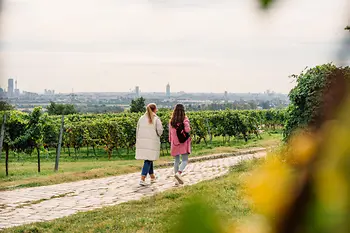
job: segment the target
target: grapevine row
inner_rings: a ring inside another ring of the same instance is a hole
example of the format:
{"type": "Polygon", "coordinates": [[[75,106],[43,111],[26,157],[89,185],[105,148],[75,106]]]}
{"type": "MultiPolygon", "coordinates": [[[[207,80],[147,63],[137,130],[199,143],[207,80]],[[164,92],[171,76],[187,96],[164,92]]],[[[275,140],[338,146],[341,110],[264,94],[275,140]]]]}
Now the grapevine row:
{"type": "MultiPolygon", "coordinates": [[[[136,139],[136,128],[137,122],[141,114],[129,113],[122,113],[120,114],[78,114],[65,116],[64,125],[64,130],[62,146],[70,151],[71,149],[78,150],[83,147],[92,147],[94,152],[96,147],[104,147],[110,157],[113,150],[125,149],[130,150],[134,148],[136,139]]],[[[243,111],[231,110],[213,111],[189,112],[188,116],[190,120],[192,129],[191,135],[195,143],[206,142],[217,136],[221,136],[228,140],[233,137],[241,138],[247,141],[250,137],[259,136],[259,130],[269,128],[283,127],[285,119],[285,110],[247,110],[243,111]]],[[[32,152],[35,148],[53,148],[57,147],[60,124],[60,116],[51,116],[41,113],[40,109],[36,109],[32,114],[28,114],[16,111],[7,112],[9,116],[5,126],[6,131],[5,136],[4,145],[10,149],[16,151],[32,152]],[[36,125],[30,124],[30,122],[35,122],[36,125]],[[33,117],[39,118],[33,121],[33,117]],[[36,117],[31,115],[36,113],[36,117]]],[[[166,144],[168,140],[168,123],[171,116],[171,111],[163,111],[158,113],[163,123],[164,129],[164,133],[161,139],[162,143],[166,144]]],[[[1,117],[5,112],[1,112],[1,117]]]]}

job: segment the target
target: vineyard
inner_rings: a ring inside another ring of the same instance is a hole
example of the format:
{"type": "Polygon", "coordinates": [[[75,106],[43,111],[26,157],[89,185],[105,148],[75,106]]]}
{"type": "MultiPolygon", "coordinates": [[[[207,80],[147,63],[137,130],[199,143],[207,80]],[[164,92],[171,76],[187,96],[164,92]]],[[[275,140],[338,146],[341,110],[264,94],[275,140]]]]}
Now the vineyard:
{"type": "MultiPolygon", "coordinates": [[[[110,159],[114,150],[118,154],[120,150],[132,151],[135,149],[137,121],[142,114],[130,113],[120,113],[118,114],[80,114],[64,116],[63,130],[61,147],[70,154],[74,155],[82,148],[86,149],[86,153],[90,153],[96,156],[96,149],[103,148],[110,159]]],[[[216,137],[222,138],[223,142],[228,142],[233,138],[247,141],[253,137],[260,137],[260,130],[275,129],[283,127],[285,120],[285,110],[247,110],[243,111],[229,110],[224,111],[213,111],[191,112],[188,113],[192,128],[191,135],[194,143],[209,143],[216,137]]],[[[8,158],[9,151],[31,154],[36,150],[38,157],[38,170],[40,173],[40,152],[47,150],[56,150],[59,143],[59,138],[62,116],[50,116],[42,112],[41,108],[37,108],[30,114],[28,114],[17,111],[1,112],[1,119],[6,113],[6,121],[4,129],[4,150],[8,158]]],[[[157,115],[161,118],[164,128],[164,133],[161,138],[163,155],[169,150],[168,135],[168,122],[171,116],[171,111],[160,111],[157,115]]]]}

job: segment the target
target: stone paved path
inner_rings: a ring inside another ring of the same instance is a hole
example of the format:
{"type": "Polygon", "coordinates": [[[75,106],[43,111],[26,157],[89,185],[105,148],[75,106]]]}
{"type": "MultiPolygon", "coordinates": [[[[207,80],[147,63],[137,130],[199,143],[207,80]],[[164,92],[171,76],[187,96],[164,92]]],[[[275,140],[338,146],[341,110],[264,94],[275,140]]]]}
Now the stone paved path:
{"type": "MultiPolygon", "coordinates": [[[[132,200],[137,200],[175,187],[172,168],[156,169],[156,173],[159,179],[157,183],[141,188],[138,184],[140,173],[135,173],[105,178],[89,180],[40,187],[20,189],[11,191],[0,192],[0,229],[36,222],[51,220],[74,214],[81,211],[87,211],[106,206],[115,205],[132,200]]],[[[228,172],[229,167],[237,164],[242,160],[265,156],[266,152],[259,152],[255,154],[249,154],[194,163],[190,163],[187,167],[184,174],[185,185],[192,185],[204,180],[206,180],[221,176],[228,172]]]]}

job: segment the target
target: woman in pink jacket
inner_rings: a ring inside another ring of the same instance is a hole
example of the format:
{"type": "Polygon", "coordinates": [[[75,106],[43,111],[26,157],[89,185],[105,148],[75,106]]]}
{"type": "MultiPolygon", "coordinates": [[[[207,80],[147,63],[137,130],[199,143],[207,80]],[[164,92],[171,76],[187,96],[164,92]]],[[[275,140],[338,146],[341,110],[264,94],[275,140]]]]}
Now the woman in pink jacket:
{"type": "Polygon", "coordinates": [[[184,182],[181,176],[188,162],[188,156],[191,152],[191,138],[189,137],[189,133],[191,129],[189,120],[186,116],[184,106],[181,104],[177,104],[173,112],[172,117],[169,124],[169,141],[171,145],[171,154],[175,159],[174,165],[175,177],[180,184],[183,184],[184,182]],[[183,135],[187,134],[187,140],[181,143],[178,137],[177,132],[178,127],[183,128],[183,135]],[[180,154],[182,159],[181,164],[180,163],[180,154]]]}

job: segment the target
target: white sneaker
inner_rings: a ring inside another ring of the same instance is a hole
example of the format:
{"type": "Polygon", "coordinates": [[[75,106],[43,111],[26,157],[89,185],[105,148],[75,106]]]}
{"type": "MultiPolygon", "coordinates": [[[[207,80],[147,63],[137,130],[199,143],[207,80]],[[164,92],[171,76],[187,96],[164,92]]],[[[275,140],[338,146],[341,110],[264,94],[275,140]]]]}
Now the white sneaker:
{"type": "Polygon", "coordinates": [[[158,179],[157,177],[153,179],[151,177],[151,182],[150,180],[151,184],[152,184],[156,183],[158,179]]]}
{"type": "Polygon", "coordinates": [[[147,186],[147,183],[145,181],[141,180],[140,179],[139,185],[142,186],[147,186]]]}
{"type": "Polygon", "coordinates": [[[157,183],[158,179],[159,179],[158,175],[154,174],[154,178],[152,179],[150,176],[150,182],[151,184],[156,183],[157,183]]]}
{"type": "Polygon", "coordinates": [[[182,178],[180,173],[178,173],[176,174],[175,175],[176,180],[180,183],[178,184],[184,184],[183,178],[182,178]]]}

